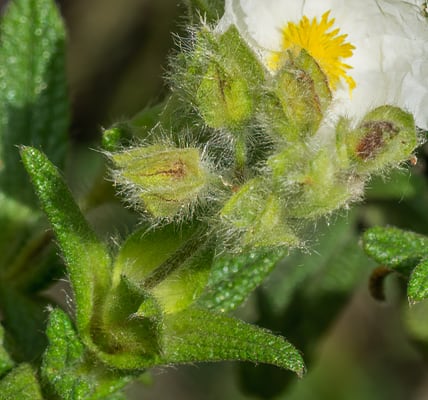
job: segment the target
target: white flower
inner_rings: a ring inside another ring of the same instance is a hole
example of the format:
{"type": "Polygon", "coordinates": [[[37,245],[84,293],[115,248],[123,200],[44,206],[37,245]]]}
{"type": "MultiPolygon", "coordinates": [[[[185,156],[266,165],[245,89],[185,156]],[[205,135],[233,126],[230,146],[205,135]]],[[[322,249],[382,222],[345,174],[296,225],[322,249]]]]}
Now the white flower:
{"type": "Polygon", "coordinates": [[[428,21],[422,1],[377,0],[226,0],[225,13],[215,30],[222,33],[232,24],[236,25],[241,35],[268,69],[274,74],[276,64],[280,63],[281,54],[285,55],[286,46],[295,45],[305,48],[315,59],[326,74],[333,93],[333,102],[329,115],[334,119],[339,115],[346,115],[357,120],[374,107],[387,104],[398,106],[414,115],[416,123],[420,128],[428,130],[428,21]]]}

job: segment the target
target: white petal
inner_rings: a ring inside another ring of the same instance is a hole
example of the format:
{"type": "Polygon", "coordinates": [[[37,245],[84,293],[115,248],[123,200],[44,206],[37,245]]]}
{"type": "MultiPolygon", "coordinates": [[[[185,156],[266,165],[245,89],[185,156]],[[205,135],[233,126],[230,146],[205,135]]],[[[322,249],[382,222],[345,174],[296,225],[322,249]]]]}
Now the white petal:
{"type": "Polygon", "coordinates": [[[428,107],[426,107],[428,96],[428,19],[422,16],[422,2],[417,0],[361,0],[355,1],[331,0],[226,0],[224,17],[220,20],[217,30],[222,33],[230,24],[235,24],[243,37],[264,63],[272,51],[280,50],[281,42],[281,30],[287,22],[298,22],[304,15],[311,19],[315,17],[319,19],[325,12],[330,10],[330,16],[335,19],[334,27],[340,28],[340,34],[348,34],[347,41],[353,44],[356,48],[352,57],[344,60],[354,68],[348,73],[355,79],[357,86],[350,99],[348,86],[343,83],[334,94],[333,104],[329,113],[330,118],[340,115],[347,115],[357,120],[374,107],[385,104],[392,104],[403,108],[414,114],[417,125],[428,130],[428,107]]]}

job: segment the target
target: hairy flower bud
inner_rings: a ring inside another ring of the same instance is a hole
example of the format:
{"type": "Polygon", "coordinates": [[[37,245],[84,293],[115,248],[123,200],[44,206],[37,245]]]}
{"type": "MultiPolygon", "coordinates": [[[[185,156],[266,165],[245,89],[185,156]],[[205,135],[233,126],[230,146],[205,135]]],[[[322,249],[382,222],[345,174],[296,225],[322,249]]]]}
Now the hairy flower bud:
{"type": "Polygon", "coordinates": [[[130,201],[143,208],[155,217],[163,218],[173,217],[183,209],[187,208],[198,199],[199,195],[208,185],[210,176],[201,159],[200,149],[195,148],[177,148],[160,145],[153,145],[145,147],[139,147],[116,153],[111,153],[110,157],[114,164],[113,176],[116,184],[123,186],[130,195],[130,201]]]}
{"type": "Polygon", "coordinates": [[[337,132],[337,142],[338,152],[342,157],[347,156],[358,172],[363,173],[370,173],[382,170],[387,167],[409,159],[412,152],[418,144],[416,129],[412,115],[396,107],[390,106],[381,106],[368,113],[354,131],[343,121],[338,125],[337,132]]]}
{"type": "Polygon", "coordinates": [[[239,191],[232,196],[224,206],[221,212],[221,217],[227,228],[239,233],[241,238],[241,244],[245,247],[268,247],[285,246],[294,247],[299,244],[299,239],[287,223],[286,217],[283,206],[279,197],[265,189],[266,183],[260,178],[254,178],[241,187],[239,191]]]}
{"type": "Polygon", "coordinates": [[[297,55],[290,54],[284,66],[275,74],[271,80],[267,95],[267,100],[264,104],[262,116],[262,121],[267,127],[269,132],[282,138],[289,142],[295,142],[315,133],[331,100],[331,94],[326,77],[314,59],[305,51],[301,50],[297,55]]]}
{"type": "Polygon", "coordinates": [[[259,87],[263,79],[263,70],[255,55],[241,38],[236,28],[232,27],[221,35],[217,34],[206,29],[202,29],[198,35],[194,50],[187,54],[187,64],[180,76],[180,86],[186,89],[201,116],[206,124],[213,128],[224,128],[233,131],[247,123],[254,115],[259,87]]]}

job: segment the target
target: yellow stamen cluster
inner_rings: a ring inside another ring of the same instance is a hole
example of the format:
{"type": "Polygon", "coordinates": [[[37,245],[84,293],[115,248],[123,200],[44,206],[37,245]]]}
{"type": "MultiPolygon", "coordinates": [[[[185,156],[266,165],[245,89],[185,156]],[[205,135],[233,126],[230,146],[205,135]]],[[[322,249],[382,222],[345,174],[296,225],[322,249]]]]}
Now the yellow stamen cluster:
{"type": "Polygon", "coordinates": [[[354,46],[346,41],[347,35],[345,34],[340,35],[338,28],[330,30],[335,22],[334,18],[329,19],[329,11],[323,14],[319,22],[316,17],[311,20],[305,16],[296,24],[290,21],[282,30],[282,50],[273,54],[268,63],[273,70],[279,69],[287,58],[288,50],[297,53],[301,49],[305,49],[317,62],[327,77],[330,88],[335,90],[339,81],[344,78],[351,92],[356,86],[354,79],[347,74],[347,70],[353,67],[341,61],[345,58],[350,58],[353,54],[354,46]]]}

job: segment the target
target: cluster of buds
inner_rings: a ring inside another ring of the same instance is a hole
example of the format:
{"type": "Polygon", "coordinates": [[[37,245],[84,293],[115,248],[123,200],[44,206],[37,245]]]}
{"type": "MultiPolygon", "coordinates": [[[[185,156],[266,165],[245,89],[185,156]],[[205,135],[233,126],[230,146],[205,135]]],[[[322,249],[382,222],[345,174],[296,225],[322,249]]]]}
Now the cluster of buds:
{"type": "Polygon", "coordinates": [[[173,104],[181,104],[176,113],[168,111],[160,114],[160,123],[149,133],[154,139],[148,144],[111,153],[114,181],[126,189],[131,201],[156,221],[187,217],[202,220],[232,241],[236,250],[254,247],[300,246],[303,242],[300,230],[305,223],[345,207],[362,197],[365,184],[372,174],[383,173],[409,159],[418,143],[417,130],[411,114],[395,106],[386,105],[375,108],[358,121],[342,117],[331,124],[326,117],[332,102],[334,88],[318,62],[304,48],[289,50],[273,72],[266,67],[243,39],[235,26],[231,25],[225,32],[219,32],[204,26],[196,33],[193,45],[174,59],[174,72],[171,76],[173,104]],[[162,128],[162,117],[168,118],[167,127],[171,132],[169,141],[177,143],[184,125],[193,147],[162,144],[161,137],[165,137],[166,128],[162,128]],[[200,212],[195,212],[195,204],[209,204],[200,212]]]}

